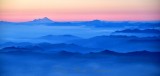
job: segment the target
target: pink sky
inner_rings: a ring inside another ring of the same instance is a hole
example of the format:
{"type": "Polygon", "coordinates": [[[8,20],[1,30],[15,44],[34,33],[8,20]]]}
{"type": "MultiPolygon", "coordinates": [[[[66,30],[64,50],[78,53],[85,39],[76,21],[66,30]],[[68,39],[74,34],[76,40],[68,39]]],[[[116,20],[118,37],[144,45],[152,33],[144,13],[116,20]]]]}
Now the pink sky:
{"type": "Polygon", "coordinates": [[[79,21],[99,19],[103,20],[116,21],[131,21],[129,20],[136,21],[147,21],[160,20],[160,9],[158,8],[159,4],[159,1],[157,0],[1,0],[0,7],[0,20],[11,21],[29,21],[36,18],[48,17],[49,18],[56,21],[79,21]]]}

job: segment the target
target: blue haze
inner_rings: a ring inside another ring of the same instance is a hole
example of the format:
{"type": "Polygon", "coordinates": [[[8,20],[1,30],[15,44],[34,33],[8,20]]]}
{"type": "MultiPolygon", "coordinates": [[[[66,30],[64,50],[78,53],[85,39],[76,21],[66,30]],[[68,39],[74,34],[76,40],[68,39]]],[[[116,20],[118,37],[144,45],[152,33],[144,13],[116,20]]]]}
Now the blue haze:
{"type": "Polygon", "coordinates": [[[24,22],[12,22],[0,21],[0,33],[1,31],[0,40],[0,76],[159,76],[160,74],[159,68],[160,60],[160,44],[159,46],[160,40],[160,21],[142,22],[133,22],[125,21],[119,22],[107,21],[95,20],[91,21],[69,22],[56,22],[49,19],[46,17],[41,19],[36,19],[32,21],[24,22]]]}

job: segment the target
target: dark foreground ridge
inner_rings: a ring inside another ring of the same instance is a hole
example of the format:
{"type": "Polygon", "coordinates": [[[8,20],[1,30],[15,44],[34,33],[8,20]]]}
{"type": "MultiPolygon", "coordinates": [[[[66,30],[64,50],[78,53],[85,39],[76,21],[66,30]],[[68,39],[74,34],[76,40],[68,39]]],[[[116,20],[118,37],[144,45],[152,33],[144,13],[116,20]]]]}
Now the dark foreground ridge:
{"type": "Polygon", "coordinates": [[[12,47],[7,47],[2,49],[1,48],[0,53],[17,54],[34,54],[36,55],[41,54],[51,56],[66,56],[64,57],[68,56],[66,57],[81,56],[86,56],[84,57],[89,56],[95,57],[108,56],[142,56],[146,57],[147,56],[151,57],[155,57],[159,58],[160,57],[160,53],[158,50],[157,52],[145,51],[147,50],[139,51],[128,52],[124,53],[118,52],[107,50],[96,52],[81,53],[79,52],[72,52],[63,50],[59,51],[45,51],[41,48],[40,47],[28,48],[12,47]]]}
{"type": "Polygon", "coordinates": [[[78,52],[74,52],[64,51],[65,50],[60,51],[52,52],[54,51],[47,52],[42,50],[40,51],[34,51],[29,49],[23,48],[12,47],[8,47],[0,50],[0,55],[7,55],[16,56],[24,58],[30,58],[30,57],[32,58],[45,59],[43,58],[48,59],[55,59],[62,60],[66,59],[77,60],[81,59],[88,60],[86,59],[92,60],[96,59],[101,60],[107,60],[105,59],[109,60],[114,61],[114,60],[127,63],[129,62],[132,63],[132,62],[135,63],[140,62],[145,63],[149,63],[160,64],[160,52],[156,52],[144,51],[146,50],[142,51],[135,51],[131,52],[123,53],[107,50],[96,52],[82,53],[78,52]]]}

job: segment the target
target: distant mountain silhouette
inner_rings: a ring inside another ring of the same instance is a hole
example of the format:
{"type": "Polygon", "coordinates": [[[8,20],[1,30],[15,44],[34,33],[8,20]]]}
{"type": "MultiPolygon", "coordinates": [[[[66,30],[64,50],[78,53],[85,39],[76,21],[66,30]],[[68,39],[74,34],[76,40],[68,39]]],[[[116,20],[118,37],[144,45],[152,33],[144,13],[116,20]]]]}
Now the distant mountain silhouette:
{"type": "Polygon", "coordinates": [[[114,36],[116,35],[105,36],[105,35],[93,37],[92,38],[84,39],[80,38],[76,36],[68,35],[47,35],[45,36],[40,37],[32,40],[35,41],[37,40],[42,42],[34,43],[23,42],[19,43],[13,42],[8,42],[2,43],[0,44],[0,48],[9,47],[13,47],[11,46],[18,47],[29,47],[33,48],[34,46],[38,46],[46,50],[52,51],[65,50],[75,51],[82,52],[80,51],[85,52],[98,51],[107,49],[110,50],[118,51],[123,52],[127,52],[135,50],[147,50],[156,51],[160,49],[159,45],[158,45],[160,41],[160,37],[143,37],[141,38],[133,36],[124,36],[120,35],[114,36]]]}
{"type": "Polygon", "coordinates": [[[77,52],[86,53],[92,51],[97,51],[101,49],[91,48],[80,46],[73,44],[69,44],[61,43],[57,44],[45,43],[39,43],[37,44],[32,44],[24,46],[22,45],[23,46],[18,45],[20,46],[7,46],[3,48],[1,48],[3,52],[4,51],[8,51],[23,50],[32,51],[35,52],[33,51],[39,52],[43,52],[41,51],[46,52],[55,52],[63,50],[69,50],[71,52],[77,52]]]}
{"type": "Polygon", "coordinates": [[[78,52],[74,52],[64,51],[65,50],[58,52],[55,54],[62,57],[74,57],[81,56],[83,54],[78,52]]]}
{"type": "Polygon", "coordinates": [[[52,56],[52,54],[55,58],[55,56],[60,57],[58,56],[65,57],[72,57],[70,56],[75,57],[92,57],[90,58],[95,57],[100,57],[109,56],[113,56],[128,57],[145,57],[143,58],[148,57],[157,57],[157,60],[160,56],[160,52],[159,51],[155,52],[145,51],[147,50],[141,51],[136,51],[124,53],[120,52],[116,52],[114,51],[108,50],[93,52],[83,53],[75,51],[64,51],[69,49],[62,50],[62,49],[60,50],[59,48],[59,51],[53,52],[44,52],[46,51],[42,48],[44,47],[38,46],[34,46],[34,48],[32,47],[21,48],[19,47],[7,47],[0,50],[0,53],[9,53],[13,54],[11,53],[17,54],[15,53],[20,54],[26,54],[24,53],[29,54],[44,54],[52,56]]]}
{"type": "Polygon", "coordinates": [[[105,21],[101,21],[103,20],[94,19],[96,20],[86,21],[83,22],[91,22],[96,23],[103,22],[107,22],[105,21]]]}
{"type": "Polygon", "coordinates": [[[121,31],[117,31],[114,33],[149,33],[147,34],[151,33],[156,34],[160,34],[160,30],[156,29],[146,29],[142,30],[138,29],[126,29],[121,31]]]}
{"type": "MultiPolygon", "coordinates": [[[[126,41],[128,40],[138,38],[134,36],[127,36],[117,35],[113,35],[107,36],[103,35],[101,36],[97,36],[87,39],[85,39],[74,41],[75,44],[84,45],[84,46],[87,45],[85,46],[96,47],[105,47],[103,46],[108,47],[106,46],[111,47],[109,45],[115,44],[126,41]]],[[[115,47],[114,45],[113,47],[115,47]]]]}
{"type": "Polygon", "coordinates": [[[152,52],[144,50],[142,51],[136,51],[125,53],[126,54],[131,56],[133,55],[146,56],[144,55],[148,56],[153,55],[157,56],[160,55],[160,52],[152,52]]]}
{"type": "Polygon", "coordinates": [[[94,27],[98,28],[99,27],[116,28],[132,27],[133,29],[133,27],[136,28],[156,28],[158,27],[159,29],[160,25],[159,27],[160,22],[158,21],[149,21],[151,22],[147,21],[149,22],[145,21],[147,22],[142,21],[144,22],[128,21],[108,21],[98,20],[86,21],[82,21],[74,22],[76,21],[64,22],[57,22],[53,21],[50,19],[46,17],[38,19],[36,19],[32,20],[34,21],[19,22],[14,22],[0,21],[0,24],[7,25],[36,25],[43,24],[51,26],[81,26],[94,27]]]}
{"type": "Polygon", "coordinates": [[[77,39],[81,39],[81,38],[76,36],[70,35],[48,35],[40,37],[40,39],[54,39],[52,40],[57,39],[55,40],[60,39],[65,39],[63,40],[67,39],[70,40],[77,39]]]}
{"type": "Polygon", "coordinates": [[[35,20],[29,22],[33,23],[51,23],[55,22],[50,19],[46,17],[43,18],[39,19],[33,19],[35,20]]]}
{"type": "Polygon", "coordinates": [[[55,44],[45,43],[41,43],[37,45],[35,45],[42,48],[47,51],[56,51],[65,50],[69,50],[71,52],[79,52],[84,53],[92,51],[96,51],[99,49],[93,48],[85,47],[74,44],[67,44],[63,43],[55,44]]]}
{"type": "Polygon", "coordinates": [[[0,44],[0,48],[9,47],[25,47],[31,45],[32,45],[32,43],[26,42],[18,42],[20,43],[16,42],[5,42],[0,44]]]}
{"type": "Polygon", "coordinates": [[[147,37],[137,38],[129,40],[131,42],[136,42],[147,43],[145,42],[149,43],[153,43],[158,44],[160,41],[160,36],[156,36],[154,37],[147,37]]]}
{"type": "Polygon", "coordinates": [[[76,36],[70,35],[45,35],[47,36],[43,36],[36,39],[39,39],[46,40],[50,42],[51,43],[64,43],[70,41],[82,39],[82,38],[76,36]]]}
{"type": "Polygon", "coordinates": [[[38,52],[36,53],[43,52],[43,49],[42,49],[38,47],[31,48],[23,47],[6,47],[2,49],[1,48],[0,52],[5,53],[10,53],[19,54],[23,53],[21,54],[30,53],[35,53],[38,52]]]}
{"type": "Polygon", "coordinates": [[[140,38],[135,36],[125,36],[119,35],[117,36],[112,35],[108,36],[99,36],[93,37],[88,39],[76,40],[71,43],[73,43],[80,46],[88,47],[93,48],[93,47],[96,48],[106,49],[118,51],[122,51],[126,52],[130,50],[130,51],[133,50],[156,50],[160,49],[157,44],[159,44],[160,40],[158,38],[160,37],[144,37],[140,38]]]}
{"type": "Polygon", "coordinates": [[[99,54],[112,55],[116,55],[120,53],[108,50],[104,50],[104,51],[99,52],[99,54]]]}

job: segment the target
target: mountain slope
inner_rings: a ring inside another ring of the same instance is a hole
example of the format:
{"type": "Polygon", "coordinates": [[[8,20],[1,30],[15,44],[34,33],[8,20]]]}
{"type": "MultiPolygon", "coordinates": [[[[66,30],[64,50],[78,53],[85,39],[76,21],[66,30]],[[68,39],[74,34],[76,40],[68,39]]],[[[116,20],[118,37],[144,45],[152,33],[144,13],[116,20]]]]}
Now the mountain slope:
{"type": "Polygon", "coordinates": [[[111,50],[123,52],[127,52],[137,50],[145,50],[158,51],[160,49],[158,45],[156,44],[159,44],[160,40],[156,37],[152,38],[154,37],[146,37],[140,38],[133,36],[116,36],[113,35],[109,36],[97,36],[92,38],[79,40],[78,40],[71,42],[80,46],[88,47],[93,48],[98,48],[111,50]]]}
{"type": "Polygon", "coordinates": [[[78,40],[83,38],[81,38],[76,36],[70,35],[45,35],[47,36],[43,36],[36,39],[45,40],[50,43],[65,43],[69,41],[78,40]]]}
{"type": "Polygon", "coordinates": [[[32,23],[54,23],[52,20],[46,17],[38,19],[34,19],[33,21],[29,21],[32,23]]]}

